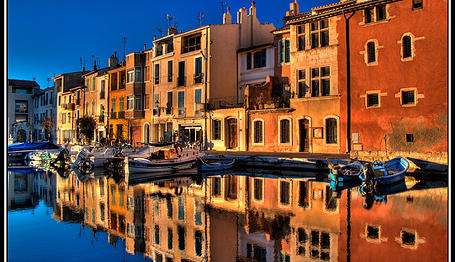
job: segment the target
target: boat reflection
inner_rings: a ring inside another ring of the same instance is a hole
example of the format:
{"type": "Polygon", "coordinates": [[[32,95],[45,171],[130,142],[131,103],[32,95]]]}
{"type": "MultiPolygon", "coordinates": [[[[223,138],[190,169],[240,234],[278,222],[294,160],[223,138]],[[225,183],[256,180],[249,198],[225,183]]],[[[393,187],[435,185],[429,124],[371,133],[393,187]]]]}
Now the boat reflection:
{"type": "MultiPolygon", "coordinates": [[[[55,198],[53,216],[54,220],[71,223],[79,223],[96,231],[108,232],[108,241],[113,244],[120,239],[125,242],[125,251],[131,254],[140,254],[157,261],[304,261],[314,259],[329,261],[344,261],[357,260],[370,261],[447,260],[447,225],[447,186],[423,187],[400,185],[385,192],[386,201],[376,201],[371,209],[364,209],[364,197],[356,187],[339,189],[338,196],[327,179],[319,181],[304,174],[299,177],[282,175],[277,177],[270,174],[251,174],[231,171],[200,176],[193,170],[187,170],[186,173],[132,182],[126,179],[126,174],[112,173],[99,173],[89,174],[81,180],[77,173],[72,172],[65,176],[53,174],[54,183],[48,185],[55,198]]],[[[9,173],[9,180],[15,181],[16,194],[35,186],[27,184],[29,177],[9,173]]]]}

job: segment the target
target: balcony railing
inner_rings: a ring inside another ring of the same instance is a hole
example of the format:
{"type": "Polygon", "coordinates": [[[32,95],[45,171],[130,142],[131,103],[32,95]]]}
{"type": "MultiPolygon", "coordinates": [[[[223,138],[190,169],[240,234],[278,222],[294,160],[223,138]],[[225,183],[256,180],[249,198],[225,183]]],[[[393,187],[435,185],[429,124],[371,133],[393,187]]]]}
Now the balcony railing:
{"type": "Polygon", "coordinates": [[[172,114],[172,107],[166,107],[166,113],[167,115],[172,114]]]}
{"type": "Polygon", "coordinates": [[[204,82],[203,81],[203,73],[197,73],[199,74],[194,74],[194,82],[195,84],[200,83],[204,82]]]}
{"type": "Polygon", "coordinates": [[[178,108],[178,115],[176,116],[181,117],[185,117],[186,113],[186,112],[185,108],[178,108]]]}
{"type": "Polygon", "coordinates": [[[117,112],[111,112],[110,119],[117,119],[117,112]]]}
{"type": "Polygon", "coordinates": [[[186,82],[185,79],[186,81],[186,77],[184,76],[178,76],[177,82],[177,86],[185,86],[186,82]]]}
{"type": "Polygon", "coordinates": [[[124,119],[125,117],[125,111],[119,111],[118,114],[118,119],[124,119]]]}

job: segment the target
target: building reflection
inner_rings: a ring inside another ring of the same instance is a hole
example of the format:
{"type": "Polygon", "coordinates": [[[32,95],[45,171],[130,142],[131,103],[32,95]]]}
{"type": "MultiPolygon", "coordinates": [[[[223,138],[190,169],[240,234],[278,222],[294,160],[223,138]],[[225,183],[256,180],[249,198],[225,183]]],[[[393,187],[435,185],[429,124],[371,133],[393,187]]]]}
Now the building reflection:
{"type": "Polygon", "coordinates": [[[346,190],[336,199],[328,183],[315,181],[307,178],[282,178],[262,176],[225,175],[209,177],[198,183],[188,177],[163,180],[133,185],[104,176],[93,177],[81,183],[74,174],[66,178],[56,177],[56,202],[54,210],[54,218],[60,221],[79,222],[94,230],[108,232],[108,241],[113,245],[119,239],[124,240],[126,253],[143,255],[155,261],[303,261],[312,260],[335,261],[365,260],[369,261],[384,260],[383,254],[396,262],[411,257],[420,260],[434,258],[447,259],[447,246],[440,243],[447,243],[447,187],[403,192],[388,196],[386,201],[375,203],[371,209],[365,209],[362,204],[363,198],[355,189],[346,190]]]}

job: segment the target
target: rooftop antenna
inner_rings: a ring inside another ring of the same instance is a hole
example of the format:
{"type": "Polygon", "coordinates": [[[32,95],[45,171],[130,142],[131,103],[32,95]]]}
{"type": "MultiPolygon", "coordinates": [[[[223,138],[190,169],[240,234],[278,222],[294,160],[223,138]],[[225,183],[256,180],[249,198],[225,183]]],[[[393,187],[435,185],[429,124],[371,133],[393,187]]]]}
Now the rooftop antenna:
{"type": "Polygon", "coordinates": [[[166,14],[165,19],[166,17],[166,21],[167,29],[171,26],[171,21],[176,17],[174,16],[169,15],[171,14],[166,14]]]}
{"type": "Polygon", "coordinates": [[[199,26],[200,28],[202,23],[202,19],[204,16],[204,12],[206,11],[201,11],[198,18],[199,22],[199,26]]]}
{"type": "Polygon", "coordinates": [[[161,29],[159,27],[157,30],[161,38],[163,35],[163,33],[161,29]]]}
{"type": "Polygon", "coordinates": [[[223,1],[218,2],[221,4],[222,12],[223,15],[225,12],[225,6],[227,3],[223,1]]]}
{"type": "Polygon", "coordinates": [[[48,76],[47,81],[47,87],[49,87],[50,78],[48,76]]]}
{"type": "Polygon", "coordinates": [[[81,71],[83,67],[83,61],[81,56],[80,59],[80,61],[81,71]]]}
{"type": "Polygon", "coordinates": [[[92,67],[94,63],[94,57],[96,57],[92,54],[91,56],[92,60],[92,67]]]}

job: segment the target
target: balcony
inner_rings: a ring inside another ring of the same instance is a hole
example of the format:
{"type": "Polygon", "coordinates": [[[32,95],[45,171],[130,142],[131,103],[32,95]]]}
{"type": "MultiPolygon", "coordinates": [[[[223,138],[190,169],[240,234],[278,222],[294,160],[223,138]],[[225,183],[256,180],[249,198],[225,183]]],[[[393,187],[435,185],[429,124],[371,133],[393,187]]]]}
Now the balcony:
{"type": "Polygon", "coordinates": [[[203,73],[196,73],[198,74],[194,74],[194,84],[202,83],[204,78],[203,75],[203,73]]]}
{"type": "Polygon", "coordinates": [[[185,86],[186,82],[186,77],[184,76],[178,76],[177,81],[177,85],[178,87],[183,86],[185,86]]]}
{"type": "Polygon", "coordinates": [[[110,120],[111,119],[117,119],[117,112],[111,112],[110,120]]]}
{"type": "Polygon", "coordinates": [[[62,105],[63,109],[70,110],[74,110],[75,108],[75,104],[73,103],[67,103],[62,105]]]}
{"type": "Polygon", "coordinates": [[[161,111],[159,107],[155,108],[153,110],[153,115],[156,116],[160,116],[160,111],[161,111]]]}
{"type": "Polygon", "coordinates": [[[118,119],[125,119],[125,111],[119,111],[118,114],[118,119]]]}

